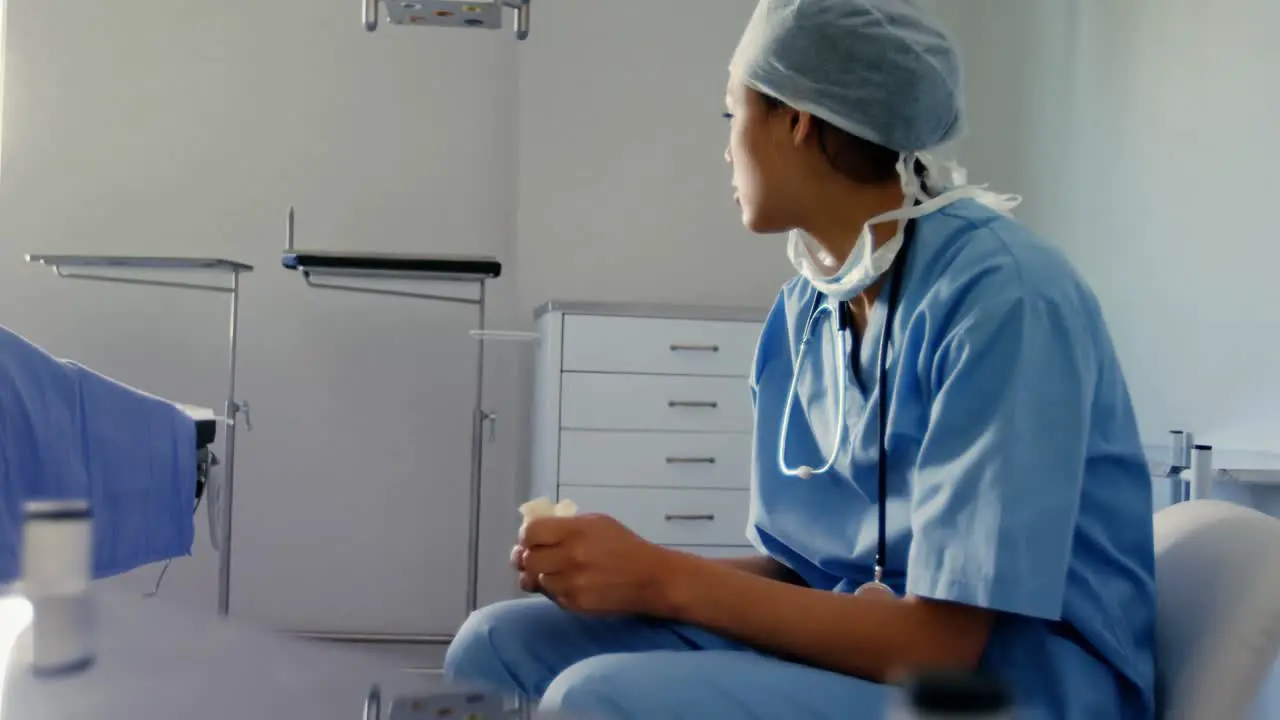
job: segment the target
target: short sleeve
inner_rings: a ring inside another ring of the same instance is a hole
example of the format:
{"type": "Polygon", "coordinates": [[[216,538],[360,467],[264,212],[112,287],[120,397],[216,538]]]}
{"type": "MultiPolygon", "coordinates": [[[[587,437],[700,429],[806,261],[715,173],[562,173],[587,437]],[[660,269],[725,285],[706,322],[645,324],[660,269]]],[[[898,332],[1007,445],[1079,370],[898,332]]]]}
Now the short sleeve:
{"type": "Polygon", "coordinates": [[[786,293],[791,286],[790,282],[778,294],[762,326],[750,367],[749,380],[749,387],[754,411],[758,411],[758,406],[761,378],[767,365],[771,361],[770,350],[773,349],[776,357],[779,343],[785,348],[787,327],[786,304],[786,293]]]}
{"type": "Polygon", "coordinates": [[[961,313],[934,356],[928,385],[932,394],[926,431],[912,479],[911,510],[912,541],[908,561],[907,593],[914,595],[1051,620],[1060,618],[1085,469],[1091,399],[1096,378],[1091,341],[1080,320],[1051,299],[1021,296],[977,304],[961,313]]]}

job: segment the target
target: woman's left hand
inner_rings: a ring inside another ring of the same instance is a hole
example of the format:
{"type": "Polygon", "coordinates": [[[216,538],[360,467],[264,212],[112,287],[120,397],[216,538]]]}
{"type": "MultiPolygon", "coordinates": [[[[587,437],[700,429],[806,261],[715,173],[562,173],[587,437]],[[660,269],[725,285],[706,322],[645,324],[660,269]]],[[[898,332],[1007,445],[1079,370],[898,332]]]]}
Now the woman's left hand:
{"type": "Polygon", "coordinates": [[[584,613],[661,615],[676,553],[645,541],[613,518],[605,515],[584,515],[573,517],[552,517],[533,520],[521,528],[520,547],[524,549],[521,578],[521,587],[540,589],[563,608],[584,613]]]}

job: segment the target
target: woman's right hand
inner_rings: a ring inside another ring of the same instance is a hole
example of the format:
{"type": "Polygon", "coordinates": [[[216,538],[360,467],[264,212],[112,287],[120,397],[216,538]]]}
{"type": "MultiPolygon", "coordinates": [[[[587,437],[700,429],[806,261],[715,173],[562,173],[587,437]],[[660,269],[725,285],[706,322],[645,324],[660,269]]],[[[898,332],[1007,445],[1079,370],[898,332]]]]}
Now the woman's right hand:
{"type": "Polygon", "coordinates": [[[527,549],[517,544],[513,547],[510,557],[510,562],[513,568],[517,570],[519,574],[519,586],[524,592],[531,593],[541,593],[542,589],[539,585],[536,577],[531,576],[525,572],[524,560],[527,549]]]}

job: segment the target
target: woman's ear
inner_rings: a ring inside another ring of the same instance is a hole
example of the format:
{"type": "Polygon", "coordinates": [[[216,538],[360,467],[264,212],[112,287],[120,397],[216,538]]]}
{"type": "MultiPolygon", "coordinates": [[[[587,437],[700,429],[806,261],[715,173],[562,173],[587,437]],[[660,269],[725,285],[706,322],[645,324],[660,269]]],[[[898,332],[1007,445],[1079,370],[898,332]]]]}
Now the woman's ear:
{"type": "Polygon", "coordinates": [[[813,116],[807,112],[791,110],[789,120],[791,133],[794,145],[798,147],[802,146],[807,140],[814,130],[813,116]]]}

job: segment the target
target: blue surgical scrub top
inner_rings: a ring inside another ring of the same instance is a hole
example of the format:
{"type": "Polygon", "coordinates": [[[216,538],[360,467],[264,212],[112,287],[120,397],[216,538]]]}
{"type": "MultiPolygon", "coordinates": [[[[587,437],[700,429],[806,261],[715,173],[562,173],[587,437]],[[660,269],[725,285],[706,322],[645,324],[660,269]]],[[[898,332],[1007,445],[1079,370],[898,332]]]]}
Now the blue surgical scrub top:
{"type": "MultiPolygon", "coordinates": [[[[1010,686],[1026,718],[1154,718],[1154,572],[1151,481],[1127,387],[1097,300],[1063,256],[1017,222],[971,200],[962,200],[917,220],[888,351],[887,583],[898,592],[999,611],[981,664],[1010,686]]],[[[817,291],[801,277],[784,286],[763,328],[751,376],[755,412],[752,503],[748,535],[755,547],[796,571],[813,588],[850,593],[872,578],[877,540],[878,356],[890,287],[881,289],[861,338],[845,337],[858,361],[844,374],[830,313],[821,315],[801,363],[796,358],[817,291]],[[839,421],[847,433],[832,470],[805,480],[781,474],[777,461],[781,418],[794,375],[797,387],[787,440],[787,465],[821,467],[833,446],[839,421]],[[846,414],[837,418],[835,381],[847,385],[846,414]]]]}

